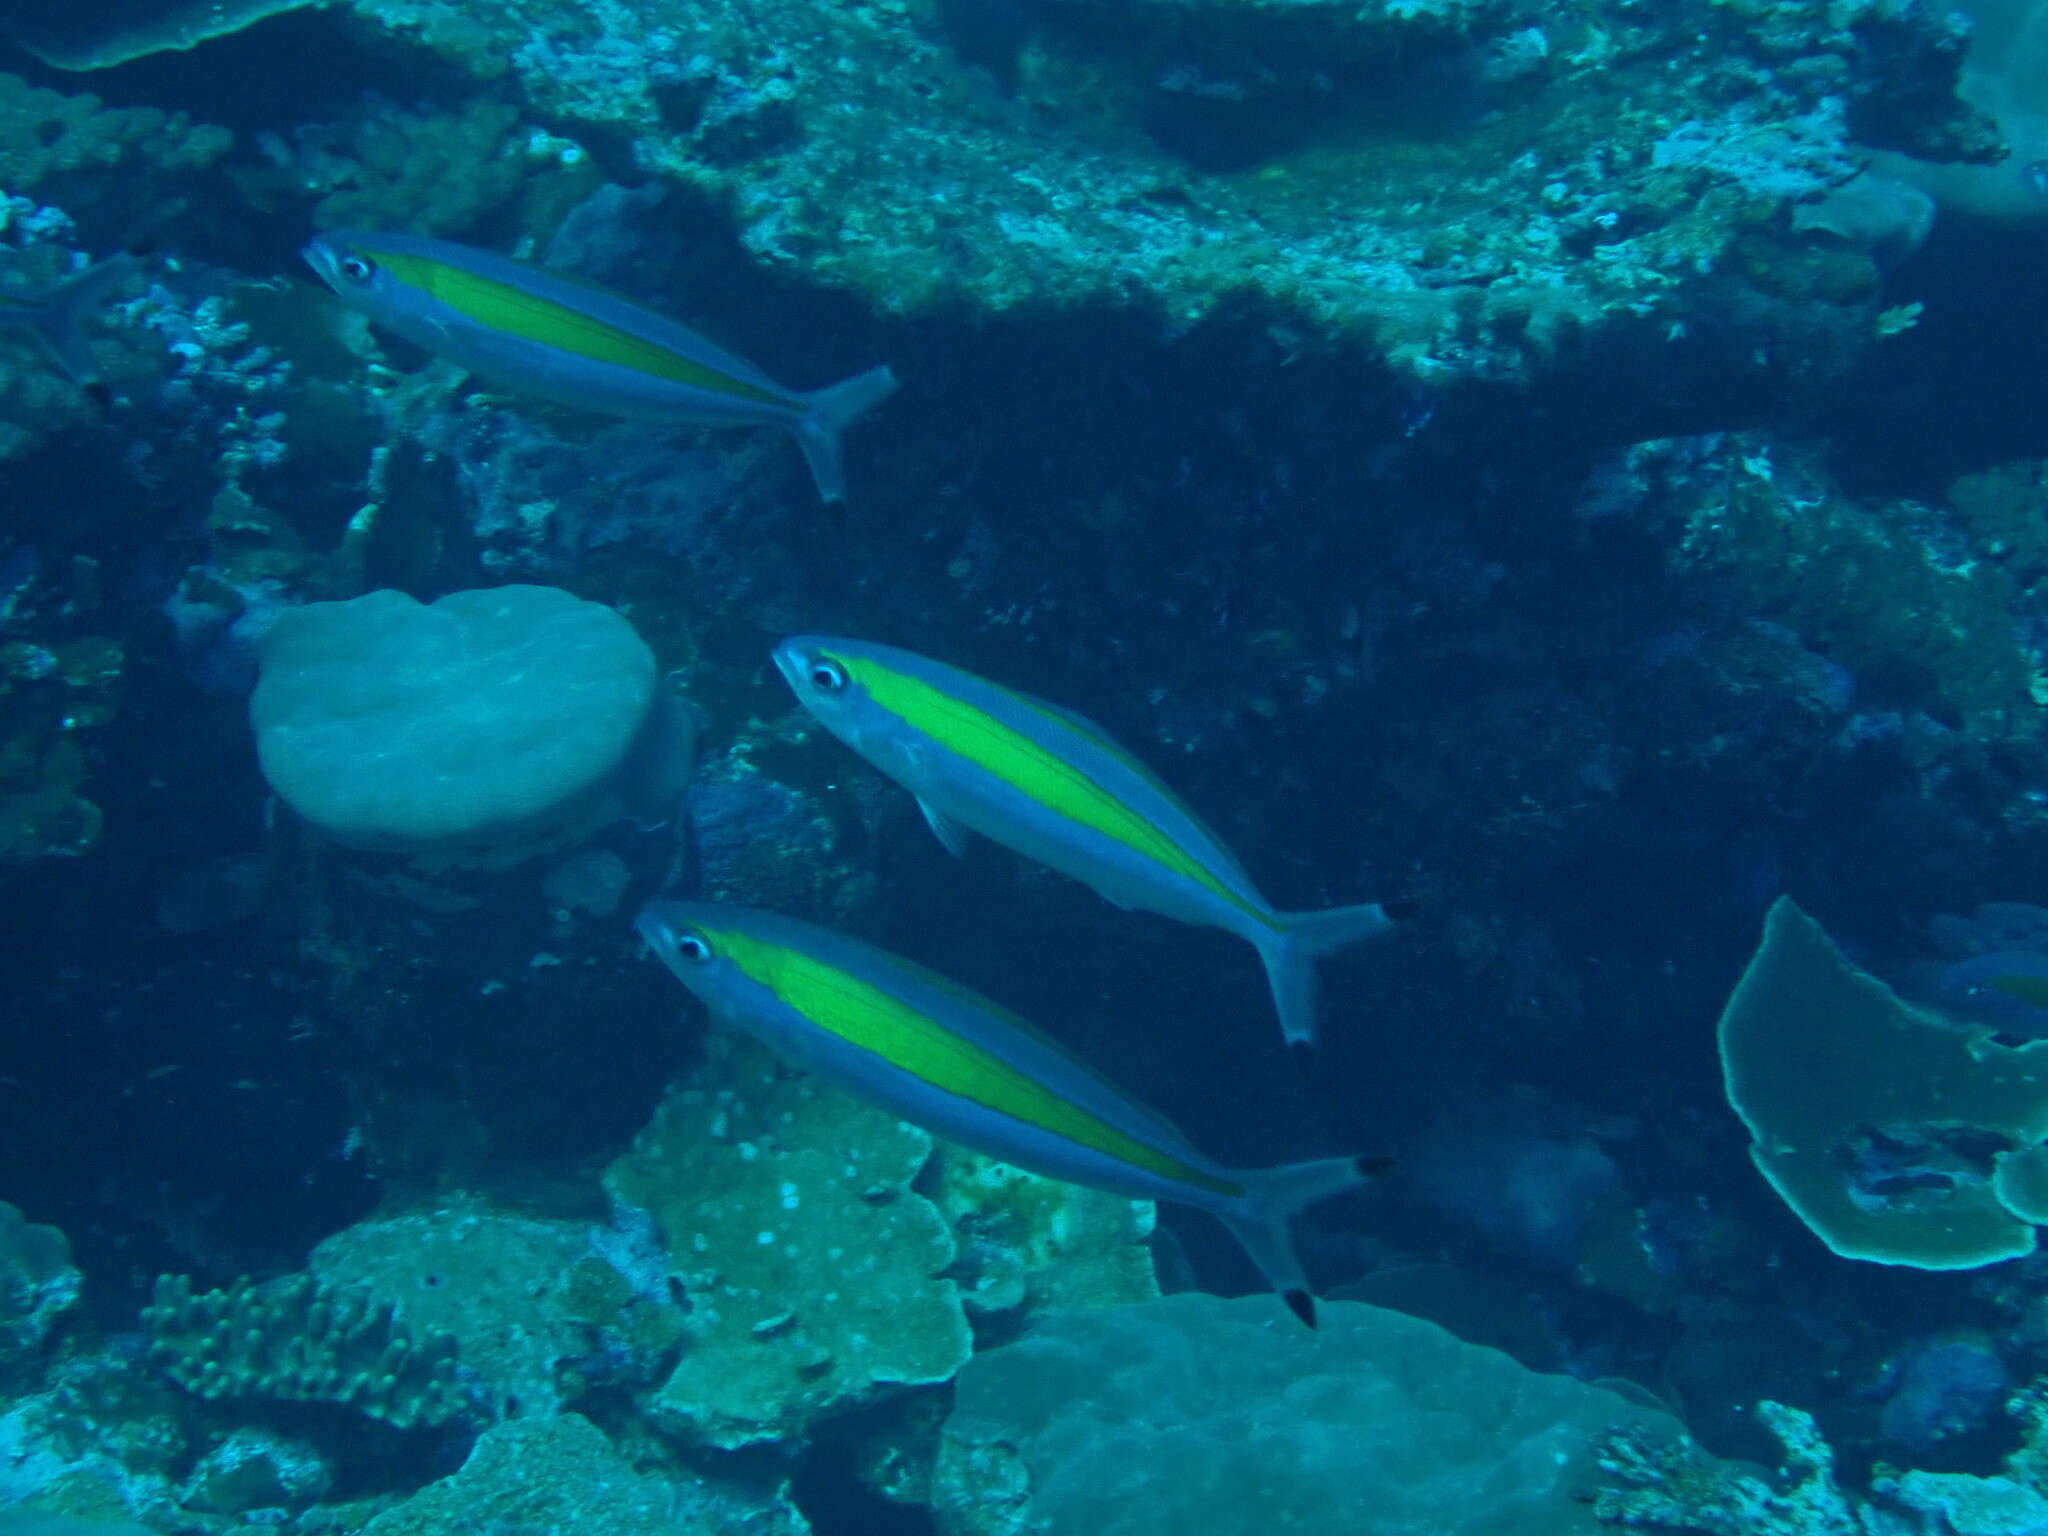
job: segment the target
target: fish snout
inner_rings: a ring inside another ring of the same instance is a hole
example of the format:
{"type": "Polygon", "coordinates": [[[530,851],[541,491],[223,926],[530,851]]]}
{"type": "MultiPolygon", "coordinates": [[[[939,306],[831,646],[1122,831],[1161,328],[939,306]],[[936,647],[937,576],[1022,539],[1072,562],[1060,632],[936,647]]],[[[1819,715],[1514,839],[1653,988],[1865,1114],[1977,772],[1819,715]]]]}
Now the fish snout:
{"type": "Polygon", "coordinates": [[[314,237],[303,246],[300,253],[302,258],[322,280],[334,286],[335,276],[334,268],[335,254],[331,245],[321,237],[314,237]]]}
{"type": "Polygon", "coordinates": [[[774,664],[785,680],[801,699],[806,693],[806,680],[811,664],[811,649],[801,637],[786,639],[774,647],[771,654],[774,664]]]}

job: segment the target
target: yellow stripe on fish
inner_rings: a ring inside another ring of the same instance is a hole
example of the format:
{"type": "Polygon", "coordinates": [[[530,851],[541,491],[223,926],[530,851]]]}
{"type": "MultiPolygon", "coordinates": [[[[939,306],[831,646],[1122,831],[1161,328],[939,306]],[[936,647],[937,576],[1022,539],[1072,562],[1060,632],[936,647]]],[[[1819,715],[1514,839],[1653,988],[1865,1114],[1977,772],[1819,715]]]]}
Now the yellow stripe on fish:
{"type": "Polygon", "coordinates": [[[1296,1316],[1313,1327],[1315,1306],[1288,1231],[1291,1216],[1318,1201],[1356,1189],[1388,1165],[1383,1158],[1336,1157],[1261,1168],[1233,1168],[1208,1158],[1169,1122],[993,1001],[859,940],[774,914],[729,905],[654,899],[635,924],[661,962],[723,1024],[747,1031],[797,1065],[934,1134],[1023,1168],[1138,1199],[1175,1200],[1212,1213],[1226,1225],[1296,1316]]]}
{"type": "Polygon", "coordinates": [[[1297,1056],[1306,1059],[1315,1038],[1316,957],[1390,930],[1396,913],[1379,902],[1307,911],[1276,911],[1222,841],[1164,782],[1084,717],[944,663],[887,645],[841,637],[796,635],[775,647],[774,662],[805,707],[834,734],[912,793],[936,836],[954,854],[965,850],[964,833],[973,831],[1083,881],[1116,904],[1222,929],[1254,945],[1264,966],[1284,1036],[1297,1056]]]}
{"type": "Polygon", "coordinates": [[[826,502],[845,499],[841,439],[849,425],[896,389],[894,374],[884,365],[808,393],[785,388],[748,361],[673,320],[602,287],[481,250],[404,233],[327,231],[306,246],[305,258],[342,301],[379,325],[509,390],[612,416],[661,424],[768,425],[793,435],[826,502]]]}
{"type": "MultiPolygon", "coordinates": [[[[800,951],[730,931],[705,928],[704,937],[750,977],[811,1023],[936,1088],[1159,1177],[1192,1185],[1232,1199],[1243,1194],[1243,1187],[1210,1177],[1084,1112],[1013,1066],[872,985],[800,951]]],[[[988,1009],[994,1006],[920,969],[917,978],[988,1009]]],[[[1024,1023],[1010,1016],[1006,1021],[1022,1031],[1024,1023]]]]}
{"type": "MultiPolygon", "coordinates": [[[[1272,919],[1221,882],[1217,876],[1149,820],[1093,780],[1070,761],[971,704],[868,656],[834,655],[877,705],[1056,812],[1108,836],[1180,877],[1195,882],[1260,925],[1272,927],[1272,919]]],[[[1104,738],[1081,731],[1074,722],[1022,695],[1003,689],[1009,700],[1051,727],[1116,755],[1143,773],[1128,755],[1104,738]]]]}
{"type": "Polygon", "coordinates": [[[660,344],[513,285],[424,256],[382,252],[379,260],[395,279],[418,290],[481,325],[562,350],[589,361],[619,367],[665,381],[799,411],[803,402],[756,386],[660,344]]]}

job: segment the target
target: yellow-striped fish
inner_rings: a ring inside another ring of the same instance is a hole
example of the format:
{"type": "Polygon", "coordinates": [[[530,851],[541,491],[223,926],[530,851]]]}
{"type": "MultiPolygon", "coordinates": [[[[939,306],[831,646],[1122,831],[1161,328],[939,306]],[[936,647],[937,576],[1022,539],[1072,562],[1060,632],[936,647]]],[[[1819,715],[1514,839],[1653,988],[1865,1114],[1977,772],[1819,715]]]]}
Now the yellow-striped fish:
{"type": "Polygon", "coordinates": [[[1307,1206],[1359,1186],[1388,1165],[1384,1159],[1340,1157],[1250,1170],[1225,1167],[1205,1157],[1162,1117],[1132,1099],[1013,1014],[950,981],[869,945],[792,919],[735,906],[656,899],[642,911],[635,925],[664,964],[705,1004],[716,1021],[750,1032],[787,1058],[930,1132],[1031,1171],[1128,1196],[1180,1202],[1213,1213],[1226,1225],[1297,1317],[1313,1328],[1314,1304],[1289,1236],[1289,1218],[1307,1206]]]}
{"type": "Polygon", "coordinates": [[[302,254],[346,304],[415,344],[518,392],[629,419],[679,424],[776,426],[795,436],[825,502],[844,500],[841,436],[851,423],[897,388],[892,370],[883,365],[814,392],[794,391],[674,321],[607,291],[471,247],[403,234],[330,231],[315,238],[302,254]]]}
{"type": "Polygon", "coordinates": [[[1220,841],[1162,782],[1093,723],[1073,713],[908,651],[858,640],[805,636],[786,640],[773,652],[776,664],[805,707],[839,738],[913,793],[940,842],[956,854],[963,850],[960,828],[970,829],[1086,883],[1113,903],[1233,932],[1256,946],[1263,960],[1284,1036],[1298,1054],[1315,1044],[1315,957],[1387,931],[1395,915],[1382,903],[1303,912],[1276,911],[1220,841]]]}

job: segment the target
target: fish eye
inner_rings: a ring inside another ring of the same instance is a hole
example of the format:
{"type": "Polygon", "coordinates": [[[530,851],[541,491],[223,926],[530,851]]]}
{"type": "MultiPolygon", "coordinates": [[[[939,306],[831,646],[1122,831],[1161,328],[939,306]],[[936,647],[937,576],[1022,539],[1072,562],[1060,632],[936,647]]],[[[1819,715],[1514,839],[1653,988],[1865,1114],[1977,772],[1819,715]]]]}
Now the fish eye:
{"type": "Polygon", "coordinates": [[[693,964],[700,964],[712,958],[713,952],[709,943],[702,933],[692,930],[675,936],[675,949],[680,956],[693,964]]]}
{"type": "Polygon", "coordinates": [[[343,257],[337,262],[337,267],[341,274],[353,283],[362,284],[367,283],[374,275],[375,267],[363,257],[351,254],[343,257]]]}
{"type": "Polygon", "coordinates": [[[822,659],[809,666],[808,677],[813,685],[824,692],[836,692],[845,687],[848,679],[845,669],[838,663],[829,659],[822,659]]]}

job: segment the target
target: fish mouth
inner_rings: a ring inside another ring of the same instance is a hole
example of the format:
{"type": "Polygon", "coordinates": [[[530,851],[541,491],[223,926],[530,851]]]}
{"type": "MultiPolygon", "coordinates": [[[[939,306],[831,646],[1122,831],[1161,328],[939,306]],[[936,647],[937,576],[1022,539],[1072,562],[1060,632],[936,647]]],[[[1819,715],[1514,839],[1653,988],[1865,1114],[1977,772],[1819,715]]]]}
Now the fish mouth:
{"type": "Polygon", "coordinates": [[[798,641],[786,640],[776,646],[771,654],[773,662],[788,684],[801,695],[803,691],[802,685],[808,668],[808,658],[798,641]]]}
{"type": "Polygon", "coordinates": [[[633,923],[634,929],[650,947],[658,952],[669,939],[668,926],[656,903],[650,902],[640,910],[633,923]]]}

